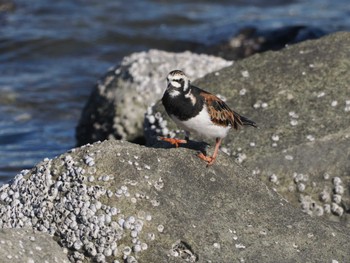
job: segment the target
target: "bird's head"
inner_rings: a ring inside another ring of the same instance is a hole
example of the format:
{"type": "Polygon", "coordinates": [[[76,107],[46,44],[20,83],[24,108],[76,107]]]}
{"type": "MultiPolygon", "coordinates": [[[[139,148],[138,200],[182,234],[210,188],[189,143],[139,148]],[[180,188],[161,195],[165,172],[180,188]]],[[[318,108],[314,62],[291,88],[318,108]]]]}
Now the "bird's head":
{"type": "Polygon", "coordinates": [[[190,85],[190,81],[189,79],[183,71],[179,70],[174,70],[170,72],[167,77],[167,86],[168,90],[170,88],[176,90],[180,92],[186,92],[188,89],[190,85]]]}

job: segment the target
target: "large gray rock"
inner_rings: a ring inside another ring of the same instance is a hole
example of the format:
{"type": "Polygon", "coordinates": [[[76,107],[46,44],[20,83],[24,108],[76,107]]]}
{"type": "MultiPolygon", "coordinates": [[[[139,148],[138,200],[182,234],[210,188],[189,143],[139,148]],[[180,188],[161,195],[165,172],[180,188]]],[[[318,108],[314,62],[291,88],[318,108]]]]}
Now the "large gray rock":
{"type": "MultiPolygon", "coordinates": [[[[313,41],[308,41],[288,47],[278,52],[267,52],[247,58],[214,74],[210,74],[194,82],[194,84],[224,97],[233,109],[257,122],[261,129],[244,128],[239,132],[232,131],[224,142],[222,150],[240,161],[263,180],[270,183],[273,187],[293,204],[301,203],[303,210],[309,214],[324,215],[333,220],[341,220],[347,224],[350,204],[349,186],[350,150],[350,95],[349,91],[350,81],[350,49],[348,44],[350,40],[350,32],[341,32],[313,41]]],[[[181,136],[172,122],[165,113],[162,106],[159,102],[153,109],[149,109],[146,116],[145,127],[146,140],[149,145],[157,145],[156,135],[181,136]]]]}
{"type": "Polygon", "coordinates": [[[47,234],[36,231],[30,228],[16,228],[12,229],[0,229],[0,261],[3,263],[32,263],[37,262],[68,263],[69,261],[66,254],[63,253],[63,249],[47,234]]]}
{"type": "Polygon", "coordinates": [[[350,240],[349,230],[336,223],[327,222],[304,214],[259,180],[257,175],[252,175],[226,155],[221,154],[214,166],[208,168],[195,154],[199,145],[193,144],[194,149],[162,149],[148,148],[122,141],[107,141],[77,149],[51,160],[46,159],[31,170],[17,176],[12,183],[1,187],[0,192],[0,223],[3,228],[29,226],[53,234],[61,245],[68,248],[71,261],[124,262],[330,262],[344,262],[350,258],[350,251],[348,247],[350,240]]]}
{"type": "Polygon", "coordinates": [[[148,106],[160,100],[166,84],[165,77],[172,69],[183,69],[194,79],[202,77],[206,74],[217,70],[232,64],[232,62],[214,56],[194,54],[190,52],[174,53],[156,50],[151,50],[147,52],[135,53],[125,58],[117,68],[111,70],[95,87],[83,111],[77,130],[76,134],[78,145],[82,145],[109,138],[126,139],[124,140],[142,142],[143,138],[143,124],[144,114],[148,106]]]}

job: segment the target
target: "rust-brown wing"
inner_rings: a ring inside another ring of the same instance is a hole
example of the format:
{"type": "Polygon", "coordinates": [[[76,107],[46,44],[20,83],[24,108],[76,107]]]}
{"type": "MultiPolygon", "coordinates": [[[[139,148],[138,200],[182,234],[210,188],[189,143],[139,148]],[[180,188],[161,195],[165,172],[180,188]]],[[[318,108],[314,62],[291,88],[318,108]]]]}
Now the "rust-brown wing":
{"type": "Polygon", "coordinates": [[[240,115],[235,112],[228,107],[228,105],[216,96],[212,94],[202,91],[200,94],[204,99],[208,109],[209,115],[211,116],[211,120],[216,124],[222,126],[227,126],[231,125],[233,128],[238,129],[238,127],[243,125],[240,115]]]}

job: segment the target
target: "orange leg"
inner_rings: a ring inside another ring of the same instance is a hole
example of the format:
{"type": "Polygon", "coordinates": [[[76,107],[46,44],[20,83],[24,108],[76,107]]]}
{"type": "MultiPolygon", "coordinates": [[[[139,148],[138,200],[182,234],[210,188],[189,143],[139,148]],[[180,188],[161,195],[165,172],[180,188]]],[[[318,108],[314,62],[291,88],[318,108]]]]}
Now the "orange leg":
{"type": "Polygon", "coordinates": [[[201,159],[207,162],[207,166],[209,166],[213,165],[215,161],[218,154],[219,148],[221,144],[222,140],[222,138],[216,138],[216,143],[213,155],[211,156],[207,156],[202,153],[199,153],[198,156],[201,159]]]}
{"type": "Polygon", "coordinates": [[[168,142],[177,147],[179,147],[179,144],[182,144],[187,143],[187,140],[172,138],[162,137],[158,137],[160,140],[168,142]]]}

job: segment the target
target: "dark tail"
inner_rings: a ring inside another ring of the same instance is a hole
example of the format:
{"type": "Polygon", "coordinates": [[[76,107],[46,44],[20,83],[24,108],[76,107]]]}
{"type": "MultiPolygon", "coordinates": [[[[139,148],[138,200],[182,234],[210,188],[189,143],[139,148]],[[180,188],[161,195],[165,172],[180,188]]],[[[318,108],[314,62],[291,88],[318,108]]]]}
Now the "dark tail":
{"type": "Polygon", "coordinates": [[[252,127],[258,128],[258,127],[255,122],[250,120],[247,118],[243,116],[240,116],[240,120],[241,119],[243,125],[254,126],[252,127]]]}

